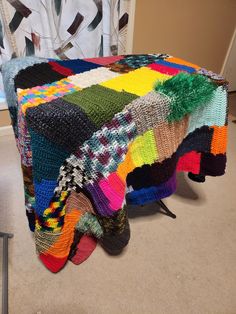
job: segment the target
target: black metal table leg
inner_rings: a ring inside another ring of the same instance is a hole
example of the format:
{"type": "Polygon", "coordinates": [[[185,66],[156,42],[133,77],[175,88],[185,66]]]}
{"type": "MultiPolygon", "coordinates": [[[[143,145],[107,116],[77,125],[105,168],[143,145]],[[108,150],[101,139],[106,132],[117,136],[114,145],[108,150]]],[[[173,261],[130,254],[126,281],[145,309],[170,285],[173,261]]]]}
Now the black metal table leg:
{"type": "Polygon", "coordinates": [[[2,314],[8,314],[8,239],[13,237],[13,234],[5,233],[0,232],[0,237],[4,238],[3,239],[3,250],[2,259],[3,257],[2,264],[2,314]]]}
{"type": "Polygon", "coordinates": [[[162,200],[161,200],[157,201],[157,202],[164,211],[165,212],[161,212],[164,214],[174,219],[176,218],[176,215],[170,211],[168,207],[166,206],[162,200]]]}

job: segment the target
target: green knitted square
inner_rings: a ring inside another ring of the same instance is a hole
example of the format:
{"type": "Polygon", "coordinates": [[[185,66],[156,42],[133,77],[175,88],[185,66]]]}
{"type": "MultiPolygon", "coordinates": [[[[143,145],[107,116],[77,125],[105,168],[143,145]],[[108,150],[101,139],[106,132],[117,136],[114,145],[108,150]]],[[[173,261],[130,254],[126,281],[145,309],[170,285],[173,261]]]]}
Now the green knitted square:
{"type": "Polygon", "coordinates": [[[99,128],[105,123],[111,120],[115,114],[123,110],[125,106],[138,97],[137,95],[129,93],[124,91],[120,92],[98,85],[94,85],[77,92],[69,94],[63,97],[66,101],[77,105],[84,111],[92,122],[99,128]]]}

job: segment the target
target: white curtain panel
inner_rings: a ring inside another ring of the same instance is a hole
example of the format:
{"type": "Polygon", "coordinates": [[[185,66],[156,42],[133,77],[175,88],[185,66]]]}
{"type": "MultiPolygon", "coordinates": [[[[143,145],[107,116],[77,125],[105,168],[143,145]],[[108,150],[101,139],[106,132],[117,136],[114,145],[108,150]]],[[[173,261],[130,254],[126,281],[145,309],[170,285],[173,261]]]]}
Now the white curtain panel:
{"type": "Polygon", "coordinates": [[[127,30],[131,0],[4,0],[0,2],[0,64],[14,57],[30,55],[34,55],[42,57],[64,59],[87,58],[92,57],[125,54],[126,46],[127,30]]]}

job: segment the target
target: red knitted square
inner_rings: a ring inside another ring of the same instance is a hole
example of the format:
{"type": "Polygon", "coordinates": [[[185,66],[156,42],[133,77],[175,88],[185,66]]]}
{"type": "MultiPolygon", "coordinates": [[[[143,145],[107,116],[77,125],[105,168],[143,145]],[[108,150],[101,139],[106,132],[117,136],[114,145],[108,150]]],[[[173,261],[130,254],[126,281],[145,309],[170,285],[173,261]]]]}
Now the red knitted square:
{"type": "Polygon", "coordinates": [[[155,63],[151,63],[153,64],[150,64],[147,66],[153,70],[157,71],[161,73],[171,75],[175,75],[181,72],[182,72],[182,70],[163,65],[155,63]]]}
{"type": "Polygon", "coordinates": [[[178,161],[177,166],[177,171],[180,172],[180,171],[191,172],[194,174],[199,174],[200,170],[201,153],[197,153],[196,151],[192,151],[188,153],[187,153],[181,157],[180,158],[178,161]]]}
{"type": "Polygon", "coordinates": [[[49,62],[49,63],[54,71],[55,71],[63,75],[67,76],[72,75],[74,74],[72,70],[63,66],[56,62],[52,61],[49,62]]]}

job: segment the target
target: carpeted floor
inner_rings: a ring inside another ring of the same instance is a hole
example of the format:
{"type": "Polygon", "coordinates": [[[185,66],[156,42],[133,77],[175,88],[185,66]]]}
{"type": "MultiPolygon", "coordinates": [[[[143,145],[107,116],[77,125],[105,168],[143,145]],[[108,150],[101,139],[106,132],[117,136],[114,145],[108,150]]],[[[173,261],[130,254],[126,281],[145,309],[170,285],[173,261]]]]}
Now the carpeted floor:
{"type": "MultiPolygon", "coordinates": [[[[154,205],[136,210],[130,209],[131,223],[132,237],[127,250],[119,257],[109,257],[99,246],[86,263],[79,266],[68,263],[62,271],[55,275],[46,270],[36,257],[32,235],[29,231],[24,213],[23,187],[19,159],[13,136],[0,136],[0,230],[14,233],[14,238],[10,240],[9,253],[9,300],[10,314],[121,314],[206,314],[236,314],[236,226],[235,188],[236,184],[236,124],[230,122],[229,127],[228,163],[226,176],[216,178],[208,178],[205,184],[198,184],[188,180],[185,175],[179,175],[179,187],[177,193],[164,202],[178,215],[176,220],[157,213],[158,207],[154,205]]],[[[231,106],[236,106],[236,96],[231,96],[231,106]]]]}

